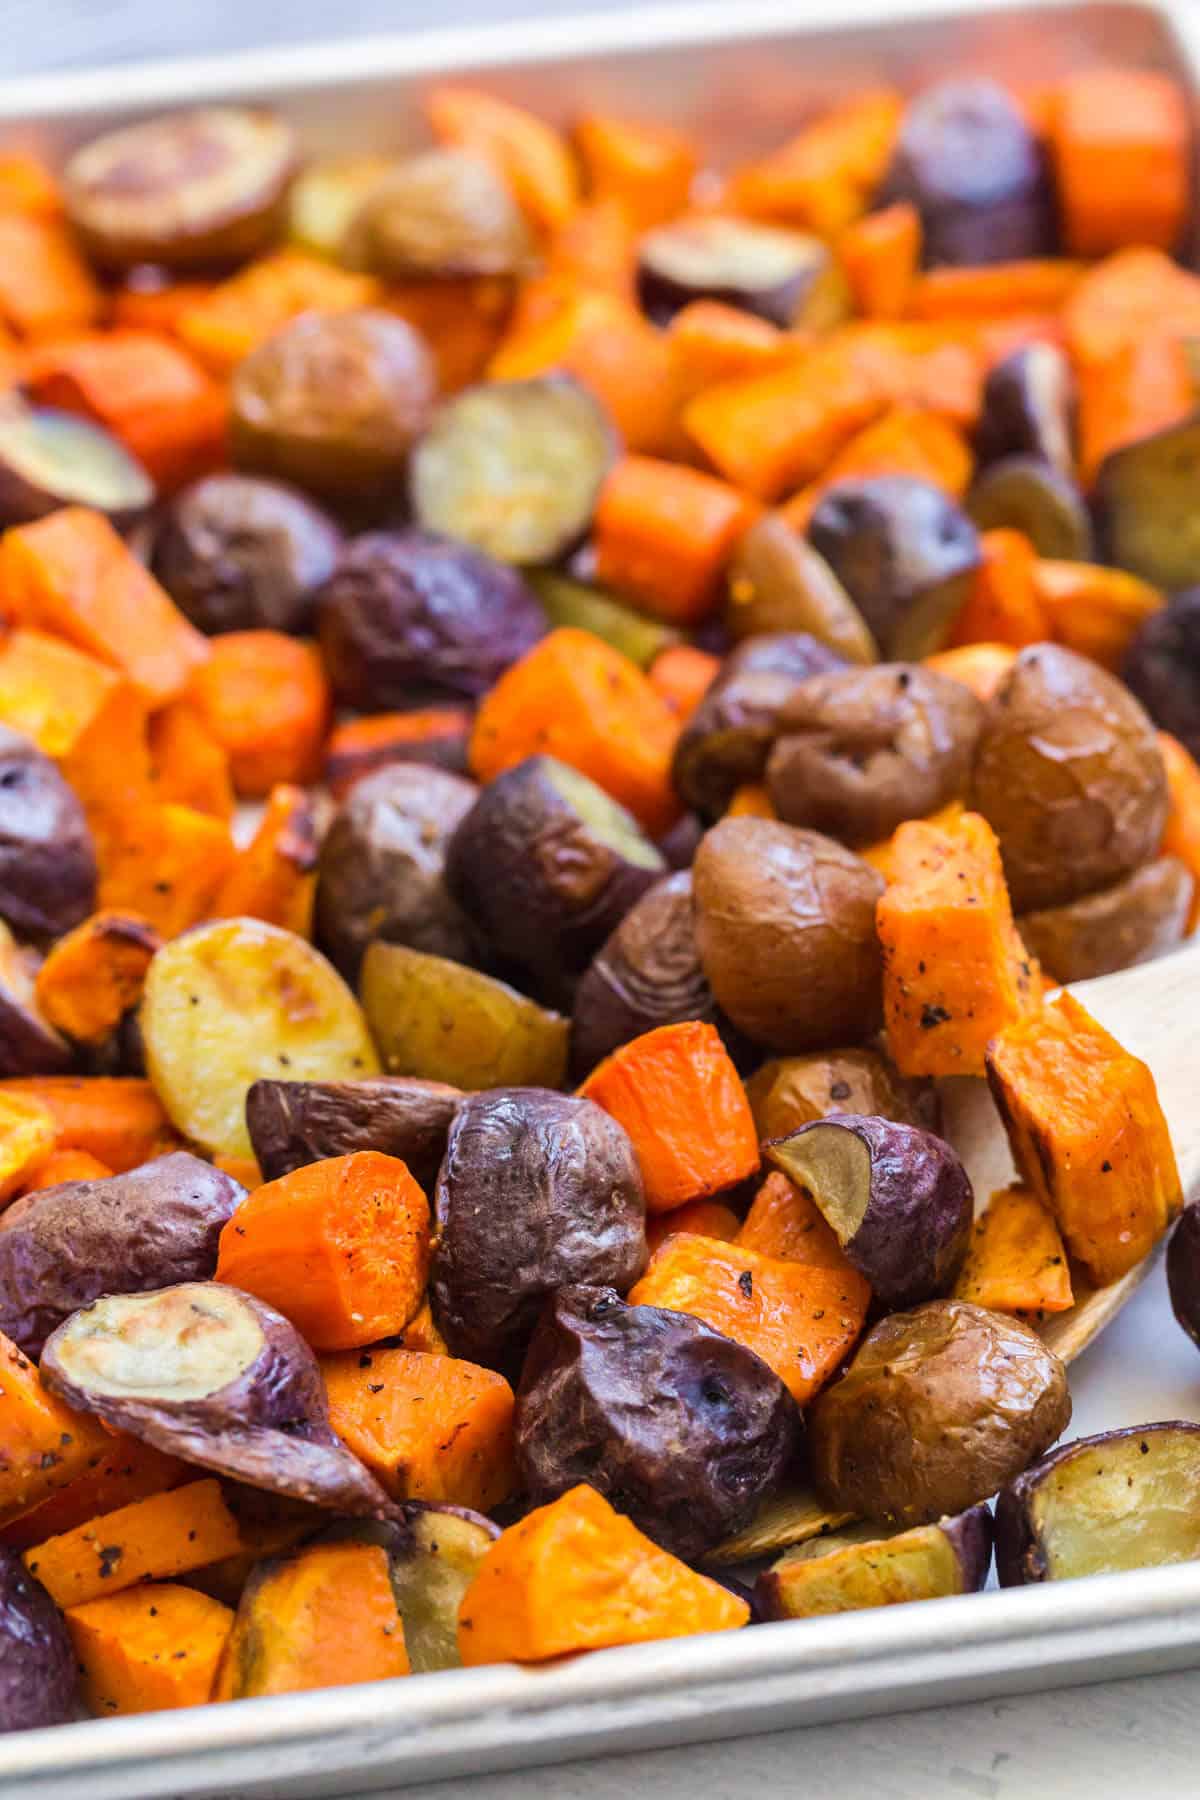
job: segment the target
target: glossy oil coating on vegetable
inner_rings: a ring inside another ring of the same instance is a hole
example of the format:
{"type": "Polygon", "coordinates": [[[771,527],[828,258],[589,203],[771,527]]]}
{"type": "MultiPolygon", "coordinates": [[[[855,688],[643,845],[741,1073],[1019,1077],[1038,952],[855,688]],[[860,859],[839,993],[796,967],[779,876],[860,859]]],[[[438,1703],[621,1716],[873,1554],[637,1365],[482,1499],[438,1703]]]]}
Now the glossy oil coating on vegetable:
{"type": "Polygon", "coordinates": [[[19,1556],[0,1544],[0,1733],[65,1723],[75,1715],[76,1670],[70,1642],[61,1614],[39,1583],[28,1572],[19,1556]]]}

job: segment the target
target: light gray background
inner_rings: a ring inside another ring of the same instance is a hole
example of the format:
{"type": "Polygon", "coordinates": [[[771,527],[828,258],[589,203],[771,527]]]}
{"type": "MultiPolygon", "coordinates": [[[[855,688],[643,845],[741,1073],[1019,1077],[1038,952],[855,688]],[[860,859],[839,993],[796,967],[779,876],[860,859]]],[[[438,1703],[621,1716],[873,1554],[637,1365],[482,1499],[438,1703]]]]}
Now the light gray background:
{"type": "MultiPolygon", "coordinates": [[[[774,1800],[776,1796],[810,1795],[817,1800],[1130,1800],[1191,1795],[1200,1787],[1200,1673],[1116,1683],[1031,1699],[1009,1700],[624,1758],[620,1757],[515,1775],[407,1790],[409,1800],[528,1800],[530,1790],[564,1800],[774,1800]]],[[[0,0],[0,72],[6,75],[274,43],[319,42],[332,37],[564,11],[554,0],[453,0],[439,7],[412,0],[0,0]]],[[[589,10],[621,11],[629,0],[586,0],[589,10]]]]}

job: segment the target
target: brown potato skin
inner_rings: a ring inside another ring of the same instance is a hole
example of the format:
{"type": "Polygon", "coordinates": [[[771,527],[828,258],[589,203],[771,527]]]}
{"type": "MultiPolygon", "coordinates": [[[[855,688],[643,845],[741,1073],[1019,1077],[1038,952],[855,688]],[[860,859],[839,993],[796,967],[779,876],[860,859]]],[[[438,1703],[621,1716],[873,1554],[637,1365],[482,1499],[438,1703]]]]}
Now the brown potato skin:
{"type": "Polygon", "coordinates": [[[881,1051],[865,1047],[768,1060],[746,1081],[746,1091],[760,1139],[782,1137],[811,1121],[838,1115],[873,1115],[937,1133],[942,1118],[937,1088],[928,1080],[903,1078],[881,1051]]]}
{"type": "Polygon", "coordinates": [[[463,1097],[459,1088],[414,1078],[383,1076],[340,1082],[258,1080],[248,1089],[245,1116],[254,1152],[265,1181],[271,1181],[313,1162],[369,1149],[403,1160],[423,1190],[432,1190],[445,1148],[448,1130],[463,1097]]]}
{"type": "Polygon", "coordinates": [[[1040,339],[1017,348],[993,366],[984,383],[980,421],[976,433],[976,449],[981,467],[1010,456],[1033,456],[1069,477],[1073,472],[1077,396],[1072,366],[1062,347],[1040,339]]]}
{"type": "Polygon", "coordinates": [[[400,483],[410,447],[429,423],[436,394],[435,366],[424,340],[404,321],[391,314],[366,308],[339,313],[306,313],[283,328],[240,362],[232,380],[230,431],[233,460],[238,468],[295,484],[306,491],[335,500],[356,500],[382,495],[400,483]]]}
{"type": "Polygon", "coordinates": [[[517,1398],[516,1443],[518,1469],[530,1505],[547,1503],[585,1479],[656,1542],[686,1560],[695,1560],[750,1521],[758,1504],[779,1485],[800,1438],[800,1411],[779,1377],[753,1352],[690,1316],[650,1306],[627,1307],[612,1288],[575,1286],[559,1291],[543,1314],[527,1353],[517,1398]]]}
{"type": "Polygon", "coordinates": [[[624,1130],[592,1102],[537,1088],[508,1088],[467,1096],[452,1125],[436,1191],[437,1237],[429,1289],[435,1319],[453,1354],[513,1374],[518,1368],[546,1298],[562,1287],[579,1283],[629,1290],[647,1261],[643,1184],[633,1148],[624,1130]]]}
{"type": "Polygon", "coordinates": [[[746,640],[726,656],[720,671],[679,735],[671,772],[674,786],[686,805],[708,818],[717,818],[726,810],[738,786],[761,779],[775,738],[779,713],[798,683],[809,677],[844,667],[843,659],[806,632],[764,634],[746,640]]]}
{"type": "Polygon", "coordinates": [[[719,1007],[747,1037],[773,1050],[796,1053],[867,1038],[879,1030],[882,1017],[882,961],[875,929],[875,905],[883,889],[882,878],[853,852],[823,835],[772,821],[746,817],[721,821],[702,841],[693,866],[696,936],[701,962],[719,1007]]]}
{"type": "Polygon", "coordinates": [[[293,633],[306,632],[313,623],[315,589],[331,575],[342,545],[342,534],[331,518],[300,493],[279,483],[234,473],[205,476],[173,498],[155,539],[152,568],[183,613],[201,630],[210,633],[264,628],[293,633]]]}
{"type": "Polygon", "coordinates": [[[1097,977],[1152,960],[1180,944],[1186,936],[1195,883],[1193,875],[1179,859],[1166,855],[1149,862],[1115,885],[1058,907],[1023,915],[1018,924],[1025,944],[1050,976],[1064,984],[1097,977]]]}
{"type": "Polygon", "coordinates": [[[1200,1203],[1193,1202],[1184,1208],[1168,1244],[1166,1256],[1166,1271],[1171,1304],[1176,1320],[1191,1339],[1200,1347],[1200,1203]]]}
{"type": "Polygon", "coordinates": [[[767,787],[776,812],[785,822],[818,830],[853,847],[881,842],[906,820],[930,815],[965,792],[984,715],[982,703],[961,683],[915,664],[899,663],[814,676],[795,688],[779,714],[776,741],[767,765],[767,787]]]}
{"type": "Polygon", "coordinates": [[[189,1153],[176,1151],[123,1174],[66,1183],[37,1193],[16,1223],[0,1233],[0,1331],[35,1359],[50,1335],[66,1318],[103,1294],[136,1293],[211,1277],[216,1268],[219,1234],[246,1194],[239,1183],[189,1153]]]}
{"type": "Polygon", "coordinates": [[[19,933],[40,938],[59,936],[81,922],[94,909],[97,874],[92,836],[77,798],[52,761],[22,734],[0,725],[0,916],[19,933]]]}
{"type": "Polygon", "coordinates": [[[339,808],[321,846],[315,905],[315,939],[348,981],[355,983],[368,944],[378,938],[458,961],[472,962],[481,944],[472,924],[451,896],[445,880],[446,849],[455,827],[475,803],[478,791],[472,782],[446,771],[412,763],[391,764],[356,782],[339,808]]]}
{"type": "Polygon", "coordinates": [[[350,266],[368,269],[390,280],[518,275],[529,269],[535,255],[529,228],[507,185],[487,161],[468,151],[440,147],[403,160],[376,182],[348,228],[339,258],[350,266]]]}
{"type": "Polygon", "coordinates": [[[1116,883],[1156,855],[1161,844],[1167,813],[1166,775],[1153,728],[1139,704],[1118,680],[1087,659],[1057,645],[1039,644],[1022,650],[988,706],[975,762],[970,804],[987,818],[998,837],[1014,910],[1019,914],[1058,906],[1116,883]]]}
{"type": "Polygon", "coordinates": [[[20,1554],[0,1543],[0,1737],[9,1732],[67,1723],[75,1716],[77,1676],[75,1656],[62,1614],[38,1581],[28,1571],[20,1554]]]}
{"type": "Polygon", "coordinates": [[[770,633],[808,633],[850,663],[870,664],[878,658],[878,648],[859,611],[822,557],[778,512],[765,513],[740,539],[730,564],[724,623],[736,641],[770,633]]]}
{"type": "Polygon", "coordinates": [[[1049,1447],[1070,1422],[1071,1406],[1065,1368],[1030,1328],[1013,1319],[955,1299],[940,1299],[881,1320],[862,1341],[844,1376],[818,1396],[807,1419],[811,1465],[820,1496],[828,1506],[865,1517],[919,1524],[962,1511],[996,1491],[1049,1447]]]}

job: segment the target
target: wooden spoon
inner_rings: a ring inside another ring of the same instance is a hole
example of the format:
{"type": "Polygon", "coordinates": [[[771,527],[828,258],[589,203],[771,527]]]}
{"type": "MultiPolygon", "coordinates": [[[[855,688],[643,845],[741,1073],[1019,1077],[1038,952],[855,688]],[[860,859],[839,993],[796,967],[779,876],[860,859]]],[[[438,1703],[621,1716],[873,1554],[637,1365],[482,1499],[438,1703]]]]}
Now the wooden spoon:
{"type": "MultiPolygon", "coordinates": [[[[1125,1048],[1151,1066],[1174,1143],[1185,1202],[1200,1197],[1200,945],[1190,946],[1155,962],[1075,985],[1071,992],[1125,1048]]],[[[941,1083],[945,1134],[964,1160],[981,1210],[993,1191],[1014,1181],[1015,1173],[1007,1138],[985,1081],[956,1077],[941,1083]]],[[[713,1552],[710,1561],[731,1564],[768,1554],[844,1525],[852,1515],[826,1511],[811,1490],[796,1489],[767,1502],[752,1524],[713,1552]]],[[[1162,1249],[1161,1244],[1119,1281],[1097,1290],[1075,1279],[1073,1308],[1044,1321],[1037,1329],[1048,1346],[1068,1364],[1111,1322],[1150,1271],[1162,1249]]]]}

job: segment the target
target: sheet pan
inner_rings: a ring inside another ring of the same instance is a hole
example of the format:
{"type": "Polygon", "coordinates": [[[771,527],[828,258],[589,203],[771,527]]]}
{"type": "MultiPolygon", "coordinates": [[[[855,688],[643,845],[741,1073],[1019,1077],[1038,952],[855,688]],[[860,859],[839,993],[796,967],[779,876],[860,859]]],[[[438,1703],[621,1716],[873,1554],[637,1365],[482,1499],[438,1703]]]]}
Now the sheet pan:
{"type": "MultiPolygon", "coordinates": [[[[0,1792],[6,1800],[140,1800],[156,1795],[319,1796],[539,1764],[588,1754],[668,1745],[1200,1665],[1200,1563],[1184,1566],[604,1652],[550,1669],[494,1668],[158,1715],[86,1723],[0,1739],[0,1792]]],[[[260,99],[291,117],[314,153],[420,142],[419,94],[432,77],[454,71],[563,120],[587,106],[651,113],[696,129],[718,160],[775,142],[819,105],[876,79],[917,83],[965,69],[1033,83],[1097,61],[1172,70],[1192,84],[1200,56],[1200,17],[1187,0],[1155,4],[977,1],[957,13],[940,0],[911,0],[903,16],[880,17],[880,0],[720,3],[455,31],[7,82],[0,79],[0,146],[24,145],[56,156],[106,126],[166,107],[206,99],[260,99]]],[[[1073,1434],[1170,1417],[1200,1417],[1200,1361],[1171,1318],[1160,1268],[1104,1337],[1072,1368],[1073,1434]]]]}

